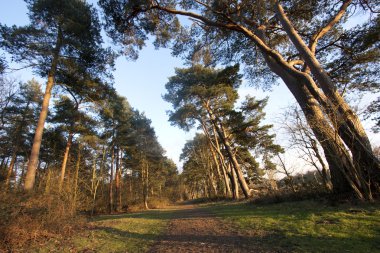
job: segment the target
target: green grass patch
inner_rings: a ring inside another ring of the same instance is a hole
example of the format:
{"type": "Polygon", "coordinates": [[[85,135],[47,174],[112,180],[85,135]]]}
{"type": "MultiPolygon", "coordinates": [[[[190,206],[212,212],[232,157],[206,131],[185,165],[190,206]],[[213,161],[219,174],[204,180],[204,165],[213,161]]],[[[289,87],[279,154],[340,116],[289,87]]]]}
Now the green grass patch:
{"type": "Polygon", "coordinates": [[[304,201],[300,202],[292,202],[273,204],[260,205],[248,204],[237,204],[215,205],[207,207],[212,212],[242,229],[254,232],[260,237],[260,241],[269,249],[276,248],[294,252],[380,252],[380,207],[379,203],[371,205],[351,206],[347,205],[335,206],[329,206],[319,202],[309,201],[304,201]]]}
{"type": "Polygon", "coordinates": [[[83,231],[78,233],[70,239],[63,241],[51,242],[42,249],[37,249],[36,252],[95,252],[99,253],[134,252],[146,252],[155,241],[160,234],[163,233],[173,213],[171,210],[164,211],[154,210],[137,213],[116,215],[106,215],[97,217],[92,221],[88,225],[83,231]]]}

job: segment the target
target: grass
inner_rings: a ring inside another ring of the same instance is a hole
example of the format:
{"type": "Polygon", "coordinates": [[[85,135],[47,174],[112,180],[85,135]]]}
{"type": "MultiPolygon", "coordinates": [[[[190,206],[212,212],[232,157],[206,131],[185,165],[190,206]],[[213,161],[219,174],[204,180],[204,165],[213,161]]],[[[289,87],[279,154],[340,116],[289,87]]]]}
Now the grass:
{"type": "MultiPolygon", "coordinates": [[[[301,201],[273,204],[226,203],[208,204],[202,204],[198,208],[205,208],[226,222],[226,225],[234,227],[249,234],[253,241],[262,251],[279,252],[353,252],[357,253],[366,252],[380,252],[380,203],[374,204],[365,204],[356,206],[348,205],[333,206],[314,201],[301,201]]],[[[83,229],[72,237],[65,240],[53,239],[48,243],[27,252],[142,252],[146,252],[163,232],[171,218],[176,216],[178,211],[172,210],[151,210],[145,212],[117,215],[105,215],[97,217],[86,225],[83,229]]]]}
{"type": "Polygon", "coordinates": [[[170,210],[166,211],[152,210],[147,212],[117,215],[108,215],[100,216],[90,222],[84,230],[73,237],[65,241],[52,242],[44,246],[43,249],[35,249],[35,252],[95,252],[99,253],[134,252],[146,252],[155,241],[160,234],[164,231],[172,214],[170,210]]]}
{"type": "Polygon", "coordinates": [[[207,207],[218,216],[235,225],[240,229],[253,232],[261,237],[261,242],[269,249],[277,248],[281,251],[284,250],[294,252],[380,252],[380,204],[355,206],[353,207],[348,205],[334,206],[326,206],[319,202],[309,201],[303,201],[301,202],[292,202],[264,205],[242,204],[237,204],[215,205],[207,207]]]}

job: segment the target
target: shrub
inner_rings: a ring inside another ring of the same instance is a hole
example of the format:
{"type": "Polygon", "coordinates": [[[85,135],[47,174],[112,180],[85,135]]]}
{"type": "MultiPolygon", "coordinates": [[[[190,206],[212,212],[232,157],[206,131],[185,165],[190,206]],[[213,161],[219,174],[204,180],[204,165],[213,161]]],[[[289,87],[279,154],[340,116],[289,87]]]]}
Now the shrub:
{"type": "Polygon", "coordinates": [[[49,239],[61,237],[66,237],[71,235],[75,229],[79,228],[84,222],[83,218],[77,216],[72,210],[72,204],[64,196],[56,194],[48,194],[50,195],[38,194],[8,193],[0,196],[0,251],[9,252],[19,252],[36,244],[47,243],[49,239]]]}

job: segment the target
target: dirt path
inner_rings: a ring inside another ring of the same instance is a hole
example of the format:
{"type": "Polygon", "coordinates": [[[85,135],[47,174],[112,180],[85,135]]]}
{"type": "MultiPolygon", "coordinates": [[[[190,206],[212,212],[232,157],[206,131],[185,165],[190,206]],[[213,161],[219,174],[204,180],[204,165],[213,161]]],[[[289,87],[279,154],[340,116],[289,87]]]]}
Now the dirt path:
{"type": "Polygon", "coordinates": [[[184,206],[175,213],[175,217],[170,222],[168,228],[165,234],[160,237],[158,242],[153,245],[149,252],[151,253],[156,252],[204,252],[275,252],[262,249],[260,246],[260,236],[253,231],[249,234],[240,232],[237,228],[223,221],[205,209],[194,206],[184,206]]]}

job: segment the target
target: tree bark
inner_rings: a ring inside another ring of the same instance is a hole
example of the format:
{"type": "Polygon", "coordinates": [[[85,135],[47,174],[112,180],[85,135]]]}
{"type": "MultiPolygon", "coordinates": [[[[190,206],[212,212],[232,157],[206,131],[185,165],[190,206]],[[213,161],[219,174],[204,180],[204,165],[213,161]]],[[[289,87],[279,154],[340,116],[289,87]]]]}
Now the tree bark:
{"type": "MultiPolygon", "coordinates": [[[[364,130],[362,130],[361,124],[357,117],[341,98],[334,87],[330,85],[324,71],[315,64],[313,56],[305,54],[307,48],[301,47],[296,38],[290,33],[284,18],[279,11],[281,6],[277,0],[274,4],[281,22],[291,39],[310,68],[314,68],[313,73],[326,94],[342,113],[346,124],[342,124],[338,132],[350,148],[352,153],[357,161],[367,166],[359,166],[368,169],[367,182],[361,182],[361,171],[357,171],[350,161],[350,156],[341,140],[335,141],[336,137],[325,142],[323,146],[328,162],[330,166],[332,181],[335,181],[334,192],[351,192],[356,192],[358,196],[366,195],[366,198],[371,198],[371,193],[366,190],[369,179],[375,181],[380,181],[380,176],[379,161],[373,154],[364,130]],[[352,179],[357,182],[357,186],[353,185],[352,179]],[[347,131],[343,131],[342,127],[347,128],[347,131]],[[353,129],[352,134],[349,130],[353,129]],[[340,161],[333,161],[339,159],[340,161]]],[[[254,32],[246,27],[233,20],[228,16],[222,14],[221,17],[227,22],[217,21],[213,20],[194,12],[179,10],[155,4],[149,8],[156,9],[175,15],[183,15],[201,21],[204,25],[239,32],[251,40],[263,54],[268,64],[273,72],[280,76],[287,85],[297,100],[304,100],[311,95],[315,95],[314,99],[319,98],[318,93],[311,85],[313,85],[310,81],[311,77],[305,73],[294,69],[292,65],[285,61],[282,55],[265,43],[264,32],[265,27],[255,24],[254,32]],[[306,84],[310,89],[300,99],[296,98],[299,91],[295,92],[295,87],[290,87],[289,78],[293,80],[293,86],[301,82],[302,90],[306,84]],[[281,67],[281,71],[272,69],[281,67]],[[269,58],[272,63],[268,63],[269,58]]],[[[300,106],[303,107],[304,114],[309,114],[306,110],[311,110],[311,115],[309,115],[309,123],[314,113],[312,105],[301,101],[300,106]],[[304,107],[311,105],[310,109],[304,107]]],[[[317,129],[311,125],[318,134],[318,141],[323,142],[323,137],[332,137],[323,129],[317,129]]],[[[318,127],[326,126],[330,132],[334,134],[328,121],[324,120],[325,125],[319,125],[318,127]]],[[[323,113],[320,109],[317,113],[323,113]]],[[[313,103],[319,101],[308,101],[313,103]]]]}
{"type": "Polygon", "coordinates": [[[210,148],[214,161],[215,164],[217,168],[219,178],[222,177],[220,170],[222,170],[224,186],[225,193],[225,197],[227,198],[231,196],[231,190],[226,172],[225,165],[223,160],[223,156],[220,151],[220,147],[218,142],[217,135],[213,126],[210,126],[213,128],[214,136],[214,142],[210,133],[208,132],[204,122],[203,121],[202,126],[204,131],[208,139],[210,148]],[[219,155],[219,160],[218,158],[219,155]]]}
{"type": "Polygon", "coordinates": [[[215,197],[219,196],[218,195],[217,184],[215,180],[213,171],[212,171],[213,169],[210,163],[209,163],[208,167],[209,173],[208,173],[210,184],[214,193],[215,197]]]}
{"type": "Polygon", "coordinates": [[[113,180],[114,176],[113,176],[114,158],[114,147],[115,146],[111,145],[111,150],[112,148],[111,155],[111,168],[109,182],[109,213],[112,213],[113,211],[114,206],[113,195],[113,180]]]}
{"type": "Polygon", "coordinates": [[[146,159],[143,159],[142,164],[142,175],[143,199],[144,208],[147,210],[149,209],[148,202],[148,196],[149,180],[148,182],[149,174],[149,170],[148,166],[147,161],[144,160],[146,159]]]}
{"type": "Polygon", "coordinates": [[[72,213],[74,214],[76,210],[77,195],[78,189],[79,172],[80,168],[81,160],[81,146],[79,143],[78,150],[78,154],[75,168],[74,185],[73,199],[72,208],[72,213]]]}
{"type": "Polygon", "coordinates": [[[121,210],[122,205],[121,202],[122,202],[121,195],[121,185],[120,187],[121,179],[121,173],[120,162],[119,149],[117,149],[116,158],[116,165],[115,184],[115,193],[117,198],[116,202],[116,206],[115,208],[117,212],[120,212],[121,210]]]}
{"type": "MultiPolygon", "coordinates": [[[[325,186],[328,191],[332,191],[333,187],[331,183],[331,180],[328,174],[327,166],[326,165],[321,155],[315,142],[312,142],[312,148],[314,152],[314,153],[322,167],[321,170],[321,176],[325,186]]],[[[319,169],[318,170],[319,172],[319,169]]]]}
{"type": "Polygon", "coordinates": [[[26,174],[24,188],[25,191],[31,191],[33,188],[35,183],[35,179],[39,157],[39,154],[41,145],[44,126],[48,112],[49,105],[51,94],[52,89],[54,85],[55,80],[55,76],[58,64],[59,56],[61,50],[62,44],[62,32],[60,27],[58,27],[58,32],[56,44],[53,53],[51,66],[48,75],[48,79],[43,99],[42,106],[39,118],[35,132],[33,143],[26,174]]]}
{"type": "Polygon", "coordinates": [[[373,153],[371,145],[367,135],[358,117],[339,93],[334,83],[324,69],[323,69],[313,53],[296,31],[278,1],[277,1],[275,5],[276,14],[282,25],[285,31],[310,69],[313,75],[331,103],[330,108],[326,108],[330,115],[340,136],[351,151],[355,162],[359,168],[359,172],[367,177],[367,181],[370,179],[378,184],[380,183],[380,163],[376,156],[373,153]]]}
{"type": "Polygon", "coordinates": [[[13,152],[9,167],[7,172],[5,184],[5,190],[8,190],[13,171],[14,171],[14,167],[17,159],[17,149],[13,152]]]}
{"type": "Polygon", "coordinates": [[[295,192],[296,194],[296,189],[294,183],[293,177],[290,173],[286,167],[284,160],[283,160],[279,154],[277,154],[278,159],[279,158],[281,165],[282,169],[283,167],[284,172],[287,177],[289,181],[289,183],[294,194],[295,192]]]}
{"type": "Polygon", "coordinates": [[[232,193],[233,199],[239,199],[239,190],[238,179],[235,172],[232,168],[231,164],[229,161],[228,166],[229,174],[231,182],[232,188],[232,193]]]}
{"type": "Polygon", "coordinates": [[[229,140],[225,137],[225,132],[221,130],[219,126],[219,122],[211,109],[208,104],[205,104],[205,107],[208,112],[209,115],[212,123],[214,125],[219,137],[221,140],[226,150],[234,169],[245,197],[248,198],[251,196],[251,189],[249,189],[247,182],[246,182],[240,166],[230,144],[229,140]]]}
{"type": "Polygon", "coordinates": [[[61,169],[60,179],[59,184],[59,192],[61,192],[63,186],[65,175],[65,173],[67,165],[68,158],[70,150],[72,144],[73,134],[72,132],[69,132],[68,138],[65,150],[62,164],[61,169]]]}
{"type": "Polygon", "coordinates": [[[341,140],[324,116],[324,114],[318,102],[309,91],[310,84],[305,84],[307,79],[296,78],[269,57],[265,55],[264,56],[269,66],[273,72],[280,76],[296,99],[302,110],[311,129],[324,150],[329,166],[335,194],[344,194],[355,193],[359,199],[370,197],[370,196],[365,197],[367,190],[356,173],[356,169],[350,160],[350,156],[341,140]]]}
{"type": "Polygon", "coordinates": [[[96,170],[96,154],[94,157],[92,172],[91,188],[92,198],[92,203],[91,216],[93,216],[95,211],[96,205],[96,200],[97,190],[100,182],[101,181],[97,179],[96,170]]]}

